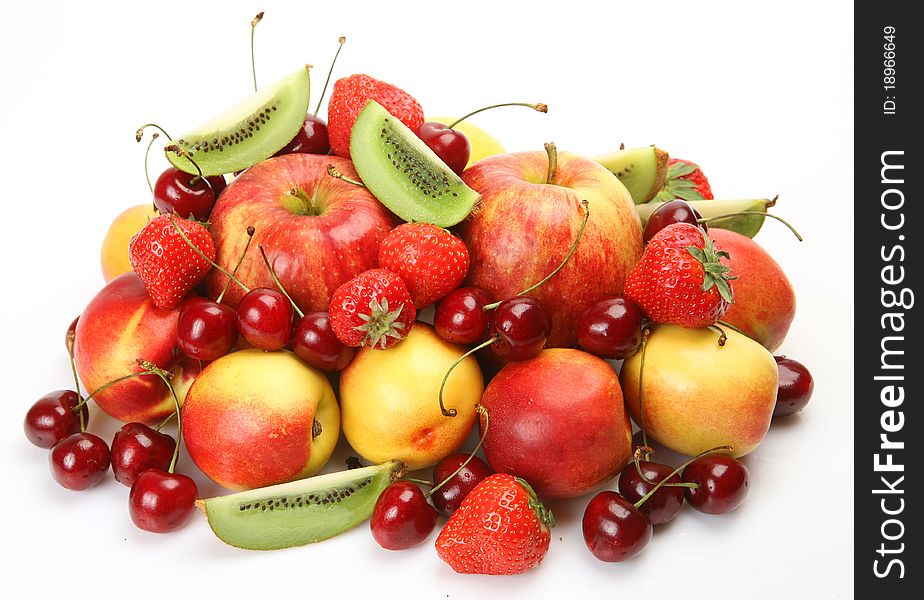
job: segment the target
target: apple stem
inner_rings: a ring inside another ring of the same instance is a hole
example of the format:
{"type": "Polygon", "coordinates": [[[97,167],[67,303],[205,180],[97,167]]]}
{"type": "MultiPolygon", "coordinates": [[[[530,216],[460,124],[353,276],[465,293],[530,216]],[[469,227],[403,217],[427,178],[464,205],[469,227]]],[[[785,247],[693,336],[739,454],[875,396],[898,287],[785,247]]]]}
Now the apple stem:
{"type": "MultiPolygon", "coordinates": [[[[232,272],[232,276],[236,277],[237,273],[245,258],[251,244],[255,232],[255,228],[249,225],[246,231],[248,238],[242,253],[232,272]]],[[[232,280],[230,277],[226,282],[221,292],[216,300],[217,303],[221,303],[223,298],[229,287],[232,280]]]]}
{"type": "MultiPolygon", "coordinates": [[[[638,382],[639,424],[642,435],[642,448],[649,448],[645,419],[645,415],[643,403],[643,379],[645,359],[648,341],[651,329],[646,325],[642,330],[642,337],[639,351],[640,353],[640,360],[638,382]]],[[[650,457],[650,452],[645,457],[650,457]]]]}
{"type": "Polygon", "coordinates": [[[150,179],[148,166],[150,150],[153,145],[154,141],[160,136],[158,132],[153,133],[145,152],[144,159],[144,172],[146,181],[149,188],[150,193],[153,195],[154,190],[150,179]]]}
{"type": "Polygon", "coordinates": [[[425,498],[429,499],[432,495],[460,473],[471,461],[482,446],[488,432],[489,424],[489,416],[487,410],[480,404],[476,404],[475,409],[478,414],[484,417],[484,429],[482,430],[480,438],[477,444],[465,461],[450,475],[438,484],[431,488],[429,492],[425,494],[425,498]]]}
{"type": "Polygon", "coordinates": [[[452,363],[444,375],[441,382],[438,396],[440,409],[443,416],[448,417],[454,417],[458,414],[456,409],[446,409],[444,403],[443,396],[445,386],[450,375],[458,364],[477,351],[489,346],[497,341],[497,337],[492,338],[476,346],[465,353],[452,363]]]}
{"type": "Polygon", "coordinates": [[[245,293],[250,291],[250,289],[238,279],[234,274],[229,272],[207,257],[186,235],[179,227],[176,223],[172,215],[168,215],[168,219],[185,242],[198,254],[214,268],[231,279],[241,287],[245,292],[245,293]]]}
{"type": "MultiPolygon", "coordinates": [[[[583,218],[574,242],[564,258],[556,268],[542,279],[519,293],[518,296],[524,296],[543,285],[563,268],[574,254],[582,237],[589,219],[589,201],[585,199],[580,201],[583,209],[583,218]]],[[[493,303],[487,304],[482,308],[486,311],[495,309],[501,304],[501,300],[493,303]]]]}
{"type": "Polygon", "coordinates": [[[719,339],[718,337],[717,343],[719,347],[724,347],[727,341],[727,335],[723,329],[719,326],[715,324],[707,326],[707,328],[719,334],[719,339]]]}
{"type": "MultiPolygon", "coordinates": [[[[68,330],[66,337],[67,349],[69,356],[69,361],[75,385],[75,389],[79,400],[78,404],[85,403],[82,395],[81,394],[81,389],[75,362],[74,349],[75,332],[68,330]]],[[[86,425],[82,409],[78,411],[80,429],[81,433],[86,431],[86,425]]]]}
{"type": "Polygon", "coordinates": [[[144,134],[144,130],[149,127],[155,128],[161,132],[168,140],[172,142],[173,138],[160,126],[154,123],[148,123],[141,126],[137,129],[135,134],[136,142],[140,142],[142,139],[144,134]]]}
{"type": "Polygon", "coordinates": [[[682,464],[675,469],[652,489],[634,504],[635,508],[640,508],[644,503],[662,487],[666,486],[681,487],[689,487],[696,489],[692,486],[687,484],[667,483],[670,479],[679,474],[690,464],[696,460],[708,454],[720,451],[731,451],[733,446],[725,445],[709,449],[702,452],[682,464]]]}
{"type": "Polygon", "coordinates": [[[327,172],[329,176],[339,179],[351,184],[361,187],[366,188],[365,184],[361,182],[346,176],[341,173],[332,163],[327,166],[327,172]]]}
{"type": "Polygon", "coordinates": [[[251,54],[252,73],[253,79],[254,92],[258,92],[255,64],[254,41],[256,25],[262,20],[265,13],[261,11],[252,19],[251,24],[250,46],[251,54]]]}
{"type": "Polygon", "coordinates": [[[289,294],[277,276],[269,261],[265,251],[262,245],[258,245],[259,250],[275,284],[290,302],[293,308],[300,318],[305,316],[305,314],[298,306],[289,294]]]}
{"type": "Polygon", "coordinates": [[[177,422],[177,438],[172,458],[167,472],[171,474],[174,472],[179,453],[179,449],[182,441],[182,433],[181,410],[179,399],[169,378],[165,372],[153,363],[144,359],[138,359],[136,362],[141,366],[159,377],[169,389],[173,397],[175,409],[175,414],[177,422]]]}
{"type": "Polygon", "coordinates": [[[478,113],[495,108],[511,106],[522,106],[531,108],[536,111],[543,113],[548,113],[548,106],[543,103],[538,103],[510,102],[487,106],[471,112],[457,119],[447,126],[448,129],[452,129],[461,122],[478,113]]]}
{"type": "Polygon", "coordinates": [[[331,64],[322,92],[317,104],[314,114],[317,115],[320,109],[330,81],[334,67],[344,44],[347,38],[341,35],[338,39],[339,45],[331,64]]]}
{"type": "Polygon", "coordinates": [[[552,184],[554,183],[557,170],[557,150],[554,142],[549,142],[544,144],[544,147],[547,153],[549,161],[546,180],[546,184],[552,184]]]}
{"type": "Polygon", "coordinates": [[[77,411],[81,409],[94,397],[100,392],[115,384],[131,378],[147,375],[151,375],[156,374],[152,371],[148,370],[137,372],[122,376],[99,387],[84,398],[72,408],[72,411],[77,411]]]}
{"type": "MultiPolygon", "coordinates": [[[[722,215],[706,218],[697,219],[697,223],[708,223],[719,220],[741,215],[759,215],[772,218],[784,224],[794,235],[799,242],[803,241],[803,238],[797,230],[788,222],[782,218],[769,212],[755,211],[742,211],[734,213],[730,213],[726,215],[722,215]]],[[[775,202],[776,198],[771,202],[775,202]]]]}
{"type": "Polygon", "coordinates": [[[176,413],[174,412],[166,417],[154,427],[154,430],[159,432],[163,427],[176,417],[176,413]]]}

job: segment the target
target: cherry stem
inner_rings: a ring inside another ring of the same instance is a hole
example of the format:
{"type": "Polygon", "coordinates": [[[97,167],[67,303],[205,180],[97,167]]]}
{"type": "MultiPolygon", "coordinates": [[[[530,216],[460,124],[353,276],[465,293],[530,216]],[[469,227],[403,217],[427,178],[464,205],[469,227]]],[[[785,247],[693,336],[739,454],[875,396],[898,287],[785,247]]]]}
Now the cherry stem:
{"type": "Polygon", "coordinates": [[[246,285],[236,278],[236,276],[220,266],[210,259],[193,243],[176,223],[172,215],[168,215],[168,219],[185,242],[198,254],[214,268],[231,279],[241,287],[246,292],[244,293],[251,291],[246,285]]]}
{"type": "Polygon", "coordinates": [[[476,346],[465,353],[453,362],[443,376],[439,390],[439,404],[442,415],[448,417],[454,417],[458,414],[456,409],[446,409],[444,403],[443,396],[445,386],[450,375],[458,364],[477,351],[489,346],[497,341],[497,337],[492,338],[476,346]]]}
{"type": "MultiPolygon", "coordinates": [[[[246,231],[248,238],[243,251],[231,274],[236,277],[237,273],[243,262],[249,249],[255,230],[254,226],[248,226],[246,231]]],[[[233,279],[228,278],[221,292],[215,301],[220,304],[233,279]]]]}
{"type": "Polygon", "coordinates": [[[171,136],[160,126],[156,124],[152,123],[148,123],[143,125],[137,129],[135,134],[136,142],[140,142],[143,137],[144,131],[146,128],[151,127],[155,128],[165,135],[166,138],[172,142],[173,140],[171,136]]]}
{"type": "Polygon", "coordinates": [[[434,481],[425,480],[417,478],[409,477],[402,478],[406,481],[423,485],[430,487],[434,485],[434,481]]]}
{"type": "Polygon", "coordinates": [[[174,412],[166,417],[159,423],[154,427],[154,430],[159,432],[163,427],[176,417],[176,413],[174,412]]]}
{"type": "Polygon", "coordinates": [[[254,92],[258,92],[255,64],[254,41],[256,26],[262,19],[265,13],[261,11],[251,20],[251,31],[250,42],[251,58],[254,92]]]}
{"type": "Polygon", "coordinates": [[[171,474],[174,473],[175,468],[178,458],[179,450],[182,440],[182,433],[181,410],[179,399],[169,378],[165,372],[156,365],[144,359],[138,359],[137,363],[141,366],[159,377],[169,389],[173,397],[175,409],[175,414],[177,422],[177,436],[176,443],[171,461],[167,472],[171,474]]]}
{"type": "Polygon", "coordinates": [[[300,318],[306,316],[294,301],[278,278],[274,270],[269,261],[265,251],[262,245],[258,245],[259,250],[275,284],[290,302],[295,311],[300,318]]]}
{"type": "Polygon", "coordinates": [[[536,111],[543,113],[548,113],[548,106],[543,103],[535,103],[535,104],[519,102],[511,102],[509,103],[504,103],[487,106],[471,112],[456,120],[446,127],[452,129],[461,122],[478,113],[495,108],[511,106],[522,106],[531,108],[536,111]]]}
{"type": "Polygon", "coordinates": [[[642,435],[642,443],[644,448],[649,448],[648,443],[643,402],[643,379],[645,359],[648,341],[651,329],[646,325],[642,331],[642,336],[640,348],[640,360],[638,382],[639,424],[642,435]]]}
{"type": "Polygon", "coordinates": [[[484,428],[477,444],[465,461],[450,475],[430,490],[424,497],[428,500],[432,495],[460,473],[474,458],[476,454],[482,446],[488,432],[489,424],[489,416],[487,410],[480,404],[476,404],[475,409],[478,414],[484,416],[484,428]]]}
{"type": "Polygon", "coordinates": [[[148,166],[150,150],[154,142],[159,136],[158,132],[153,133],[146,150],[144,158],[144,170],[146,181],[152,195],[153,193],[153,187],[150,180],[148,166]]]}
{"type": "Polygon", "coordinates": [[[156,374],[152,371],[148,370],[137,372],[122,376],[101,386],[92,392],[71,409],[74,411],[78,411],[100,392],[115,384],[122,382],[122,381],[136,377],[156,374]]]}
{"type": "Polygon", "coordinates": [[[319,112],[329,84],[332,74],[335,65],[346,39],[343,35],[338,38],[339,45],[332,62],[320,97],[314,113],[315,115],[319,112]]]}
{"type": "Polygon", "coordinates": [[[365,188],[366,186],[361,182],[343,175],[334,165],[330,164],[327,167],[327,174],[332,177],[339,179],[351,184],[361,187],[365,188]]]}
{"type": "Polygon", "coordinates": [[[750,339],[754,339],[746,333],[741,329],[734,325],[726,321],[718,320],[716,324],[726,328],[731,329],[744,336],[750,339]]]}
{"type": "MultiPolygon", "coordinates": [[[[78,404],[84,401],[81,390],[75,362],[74,351],[75,332],[69,330],[66,337],[70,365],[75,385],[75,389],[79,399],[78,404]]],[[[81,433],[86,431],[86,425],[83,412],[82,410],[78,410],[80,429],[81,433]]]]}
{"type": "Polygon", "coordinates": [[[727,335],[723,329],[719,326],[715,324],[707,326],[707,328],[719,334],[719,339],[718,337],[717,343],[719,347],[724,347],[727,341],[727,335]]]}
{"type": "Polygon", "coordinates": [[[546,179],[546,184],[553,184],[554,182],[557,171],[557,150],[554,142],[549,142],[544,144],[544,148],[547,153],[549,161],[546,179]]]}
{"type": "MultiPolygon", "coordinates": [[[[696,460],[706,455],[720,451],[731,451],[733,446],[725,445],[709,449],[702,452],[687,461],[676,468],[666,477],[651,490],[641,498],[634,504],[635,508],[639,508],[653,495],[662,487],[666,485],[677,487],[677,484],[671,484],[667,481],[680,473],[690,464],[696,460]]],[[[693,486],[685,485],[682,487],[691,487],[693,486]]]]}
{"type": "Polygon", "coordinates": [[[198,173],[195,176],[189,180],[189,185],[195,185],[199,180],[203,181],[213,194],[215,198],[214,190],[208,179],[204,176],[202,171],[198,164],[192,158],[187,152],[175,144],[170,144],[164,147],[165,152],[172,152],[179,157],[184,158],[191,163],[198,173]]]}
{"type": "Polygon", "coordinates": [[[794,235],[799,242],[803,241],[803,238],[800,234],[789,222],[782,218],[769,212],[755,211],[740,211],[738,212],[706,218],[697,219],[697,223],[710,223],[715,221],[742,215],[759,215],[772,218],[784,224],[794,235]]]}
{"type": "MultiPolygon", "coordinates": [[[[523,296],[533,291],[543,285],[563,268],[574,254],[585,230],[589,217],[589,203],[586,199],[581,201],[581,205],[584,211],[582,222],[576,237],[571,247],[566,255],[559,265],[551,272],[541,280],[520,292],[517,296],[523,296]]],[[[486,311],[496,309],[503,301],[496,302],[484,305],[483,309],[486,311]]]]}

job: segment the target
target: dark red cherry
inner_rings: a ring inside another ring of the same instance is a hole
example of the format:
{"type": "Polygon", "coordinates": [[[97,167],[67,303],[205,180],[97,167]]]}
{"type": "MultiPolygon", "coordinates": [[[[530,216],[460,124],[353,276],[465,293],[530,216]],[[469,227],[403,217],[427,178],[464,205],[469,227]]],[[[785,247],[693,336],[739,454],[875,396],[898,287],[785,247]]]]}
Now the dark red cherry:
{"type": "MultiPolygon", "coordinates": [[[[670,475],[674,469],[664,464],[645,461],[640,461],[638,469],[634,461],[627,464],[618,476],[618,491],[625,499],[634,504],[647,494],[661,481],[670,475]],[[644,477],[639,474],[639,468],[644,477]]],[[[649,522],[653,525],[663,524],[673,519],[679,511],[684,501],[684,487],[662,486],[638,508],[647,515],[649,522]]],[[[681,483],[680,475],[674,475],[669,481],[673,483],[681,483]]]]}
{"type": "Polygon", "coordinates": [[[742,503],[748,493],[749,485],[749,473],[745,465],[737,459],[721,455],[706,455],[691,462],[683,471],[682,478],[684,482],[698,484],[699,488],[686,488],[685,495],[688,503],[701,512],[712,514],[720,514],[732,511],[742,503]]]}
{"type": "MultiPolygon", "coordinates": [[[[49,449],[68,436],[80,432],[80,419],[78,414],[72,410],[81,400],[76,392],[68,390],[58,390],[44,395],[31,406],[25,417],[23,426],[26,437],[30,442],[39,447],[49,449]]],[[[88,409],[86,403],[81,408],[84,418],[84,422],[88,423],[88,409]]]]}
{"type": "Polygon", "coordinates": [[[463,287],[450,292],[437,306],[434,317],[434,325],[437,335],[441,338],[452,343],[461,344],[473,344],[480,341],[486,336],[489,322],[488,311],[484,311],[484,306],[490,302],[490,297],[479,287],[463,287]]]}
{"type": "Polygon", "coordinates": [[[587,307],[581,314],[576,324],[576,333],[579,345],[588,352],[609,359],[624,359],[634,354],[641,344],[641,333],[642,313],[635,303],[627,299],[618,297],[601,300],[587,307]]]}
{"type": "Polygon", "coordinates": [[[701,214],[686,201],[679,199],[675,199],[660,206],[651,214],[646,224],[643,236],[644,242],[648,242],[660,231],[669,225],[681,222],[690,224],[701,227],[704,231],[708,231],[708,226],[704,223],[698,223],[698,219],[702,218],[701,214]]]}
{"type": "Polygon", "coordinates": [[[351,361],[355,353],[354,348],[345,345],[337,338],[330,325],[330,315],[325,310],[307,314],[296,322],[293,340],[293,350],[304,361],[318,369],[326,371],[339,371],[345,368],[351,361]]]}
{"type": "MultiPolygon", "coordinates": [[[[437,511],[444,516],[449,517],[455,512],[468,494],[483,480],[493,473],[490,469],[479,457],[473,457],[466,466],[439,488],[431,494],[430,498],[437,511]]],[[[433,481],[439,483],[444,481],[455,473],[458,468],[469,458],[469,454],[452,454],[439,461],[433,470],[433,481]]]]}
{"type": "Polygon", "coordinates": [[[448,128],[445,124],[437,122],[425,122],[419,127],[418,137],[431,148],[438,157],[450,167],[456,174],[461,175],[467,165],[471,155],[471,144],[466,135],[460,131],[448,128]]]}
{"type": "Polygon", "coordinates": [[[324,155],[329,154],[330,150],[327,125],[324,120],[315,115],[308,114],[302,126],[292,140],[274,155],[277,156],[293,153],[298,153],[317,154],[324,155]]]}
{"type": "Polygon", "coordinates": [[[109,468],[110,462],[110,454],[108,446],[102,438],[87,432],[78,432],[64,438],[54,446],[49,454],[49,461],[53,478],[65,488],[78,491],[86,489],[98,483],[105,475],[109,468]]]}
{"type": "Polygon", "coordinates": [[[774,356],[778,366],[779,379],[777,397],[773,417],[786,416],[801,411],[807,404],[811,398],[814,387],[813,378],[809,371],[802,363],[784,356],[774,356]]]}
{"type": "Polygon", "coordinates": [[[620,562],[638,555],[648,544],[652,536],[652,526],[647,517],[629,501],[614,491],[605,491],[597,494],[586,507],[582,521],[583,536],[587,547],[597,559],[607,562],[620,562]]]}
{"type": "Polygon", "coordinates": [[[517,361],[529,359],[539,353],[543,348],[551,331],[552,321],[545,309],[535,299],[520,296],[504,301],[491,312],[491,331],[496,337],[496,341],[490,346],[495,355],[506,361],[517,361]]]}
{"type": "Polygon", "coordinates": [[[177,344],[181,351],[189,357],[205,361],[213,361],[229,353],[238,337],[237,314],[233,308],[202,297],[194,297],[184,303],[179,314],[177,328],[177,344]]]}
{"type": "Polygon", "coordinates": [[[175,530],[184,525],[194,511],[198,493],[196,484],[190,477],[176,473],[169,473],[158,468],[152,468],[141,472],[131,487],[129,498],[129,510],[131,518],[135,525],[143,530],[156,533],[164,533],[175,530]]]}
{"type": "Polygon", "coordinates": [[[158,211],[165,213],[174,213],[186,219],[191,215],[197,220],[203,221],[207,219],[216,200],[226,184],[223,176],[212,176],[204,178],[184,172],[174,167],[168,167],[158,178],[154,186],[154,204],[158,211]]]}
{"type": "Polygon", "coordinates": [[[375,505],[370,521],[370,527],[375,541],[384,548],[390,550],[403,550],[421,543],[427,539],[434,529],[437,521],[437,512],[427,501],[420,488],[412,482],[399,481],[389,485],[380,495],[375,505]]]}
{"type": "Polygon", "coordinates": [[[160,432],[142,423],[133,422],[123,425],[116,433],[111,444],[111,463],[116,480],[130,488],[142,471],[155,467],[166,471],[171,463],[176,442],[171,436],[160,432]]]}
{"type": "Polygon", "coordinates": [[[272,288],[255,288],[243,296],[237,307],[237,315],[238,331],[252,347],[268,351],[280,350],[288,344],[292,337],[293,328],[292,323],[294,312],[291,302],[279,290],[272,288]]]}

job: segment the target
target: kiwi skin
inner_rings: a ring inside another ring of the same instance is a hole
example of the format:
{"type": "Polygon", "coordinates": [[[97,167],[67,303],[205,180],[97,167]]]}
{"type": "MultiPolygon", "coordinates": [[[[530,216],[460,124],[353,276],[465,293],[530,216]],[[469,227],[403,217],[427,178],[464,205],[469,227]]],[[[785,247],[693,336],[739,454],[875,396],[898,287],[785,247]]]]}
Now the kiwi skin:
{"type": "Polygon", "coordinates": [[[622,149],[616,152],[596,157],[593,159],[604,166],[620,179],[629,191],[635,204],[642,204],[650,201],[664,188],[667,178],[669,157],[668,153],[654,146],[647,146],[638,148],[622,149]]]}

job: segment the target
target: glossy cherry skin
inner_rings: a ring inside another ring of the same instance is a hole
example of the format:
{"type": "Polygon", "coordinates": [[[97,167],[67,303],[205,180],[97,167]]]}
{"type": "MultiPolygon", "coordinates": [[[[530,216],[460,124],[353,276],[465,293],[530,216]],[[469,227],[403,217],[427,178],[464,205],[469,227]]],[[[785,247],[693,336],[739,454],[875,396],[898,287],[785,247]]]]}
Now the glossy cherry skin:
{"type": "MultiPolygon", "coordinates": [[[[483,480],[492,474],[491,469],[477,456],[471,459],[466,466],[444,484],[430,496],[432,502],[438,512],[442,515],[448,517],[454,513],[468,494],[483,480]]],[[[433,480],[437,485],[450,477],[469,458],[469,454],[452,454],[439,461],[433,470],[433,480]]]]}
{"type": "Polygon", "coordinates": [[[380,495],[375,505],[370,521],[370,526],[373,537],[378,544],[387,550],[403,550],[419,544],[426,540],[435,528],[438,513],[427,501],[421,489],[413,482],[399,481],[389,485],[380,495]]]}
{"type": "Polygon", "coordinates": [[[292,140],[274,155],[277,156],[293,153],[302,153],[326,155],[330,153],[328,133],[328,129],[325,121],[315,115],[308,114],[302,126],[292,140]]]}
{"type": "Polygon", "coordinates": [[[154,186],[154,204],[158,211],[165,213],[174,213],[184,218],[192,216],[197,220],[203,221],[207,219],[216,200],[226,184],[223,176],[212,176],[204,178],[184,172],[174,167],[168,167],[158,178],[154,186]]]}
{"type": "Polygon", "coordinates": [[[177,344],[181,351],[189,357],[205,361],[213,361],[229,353],[238,337],[237,314],[233,308],[202,297],[195,297],[185,302],[181,309],[177,324],[177,344]]]}
{"type": "Polygon", "coordinates": [[[609,359],[624,359],[634,354],[641,344],[641,327],[643,315],[637,305],[630,300],[618,297],[599,301],[587,307],[580,316],[576,324],[576,333],[579,345],[588,352],[609,359]]]}
{"type": "Polygon", "coordinates": [[[732,511],[742,503],[748,493],[749,485],[749,473],[745,465],[735,458],[719,455],[707,455],[693,461],[682,471],[683,482],[699,484],[698,488],[686,488],[685,494],[687,502],[699,511],[710,514],[720,514],[732,511]]]}
{"type": "Polygon", "coordinates": [[[86,432],[77,432],[63,439],[54,446],[49,454],[49,459],[52,475],[59,484],[68,489],[77,491],[87,489],[102,480],[109,468],[110,462],[110,453],[109,448],[103,439],[93,434],[86,432]]]}
{"type": "Polygon", "coordinates": [[[630,502],[614,491],[605,491],[597,494],[586,507],[582,521],[583,536],[587,547],[597,559],[607,562],[620,562],[638,555],[648,544],[652,536],[652,526],[645,515],[630,502]]]}
{"type": "Polygon", "coordinates": [[[166,471],[171,463],[176,441],[170,436],[141,423],[133,422],[124,425],[116,432],[111,447],[111,464],[116,480],[130,488],[139,475],[144,471],[150,468],[158,468],[166,471]]]}
{"type": "Polygon", "coordinates": [[[645,243],[649,242],[658,232],[669,225],[680,222],[692,224],[708,232],[708,226],[704,223],[698,223],[698,219],[702,218],[701,214],[686,201],[679,199],[675,199],[660,206],[650,215],[644,230],[643,239],[645,243]]]}
{"type": "Polygon", "coordinates": [[[450,292],[437,306],[434,317],[434,327],[437,334],[440,338],[451,343],[467,345],[476,343],[485,338],[488,329],[489,319],[488,311],[484,311],[484,306],[490,302],[489,296],[479,287],[463,287],[450,292]]]}
{"type": "Polygon", "coordinates": [[[773,417],[785,416],[799,412],[805,407],[811,398],[814,387],[813,377],[805,366],[801,363],[783,356],[774,356],[778,366],[779,380],[777,397],[773,417]]]}
{"type": "Polygon", "coordinates": [[[447,166],[458,175],[462,173],[467,165],[471,155],[471,144],[466,135],[460,131],[448,128],[445,124],[437,122],[425,122],[419,127],[418,137],[428,145],[447,166]]]}
{"type": "Polygon", "coordinates": [[[491,346],[492,351],[500,358],[507,361],[517,361],[526,360],[538,354],[544,347],[552,327],[552,321],[545,309],[534,299],[522,296],[506,300],[496,307],[491,316],[491,331],[496,340],[491,346]]]}
{"type": "MultiPolygon", "coordinates": [[[[42,448],[49,449],[68,436],[80,431],[80,416],[71,410],[81,401],[79,397],[74,391],[66,390],[58,390],[44,395],[32,405],[26,414],[23,425],[25,434],[28,440],[35,445],[42,448]]],[[[88,422],[88,409],[85,403],[81,409],[84,417],[84,423],[88,422]]]]}
{"type": "Polygon", "coordinates": [[[330,325],[330,315],[325,310],[307,314],[296,322],[294,335],[292,343],[294,352],[304,361],[314,367],[324,371],[340,371],[346,367],[355,355],[355,349],[345,345],[338,339],[330,325]]]}
{"type": "Polygon", "coordinates": [[[166,533],[177,529],[186,523],[194,511],[198,493],[197,485],[190,477],[176,473],[169,473],[158,468],[151,468],[140,473],[131,488],[129,495],[129,513],[134,524],[142,530],[157,533],[166,533]]]}
{"type": "MultiPolygon", "coordinates": [[[[645,461],[640,461],[638,470],[634,461],[630,462],[620,473],[618,477],[618,485],[619,493],[627,500],[633,504],[650,492],[658,482],[662,481],[673,472],[672,468],[663,464],[645,461]],[[639,468],[648,481],[644,480],[639,474],[639,468]]],[[[683,504],[685,488],[663,486],[638,508],[646,514],[650,523],[656,525],[668,522],[676,516],[683,504]]],[[[675,475],[669,481],[673,483],[681,483],[680,475],[675,475]]]]}
{"type": "Polygon", "coordinates": [[[268,351],[279,350],[287,346],[292,337],[293,329],[292,323],[294,312],[291,302],[279,290],[271,288],[255,288],[243,296],[237,307],[237,316],[238,330],[248,343],[256,348],[268,351]]]}

